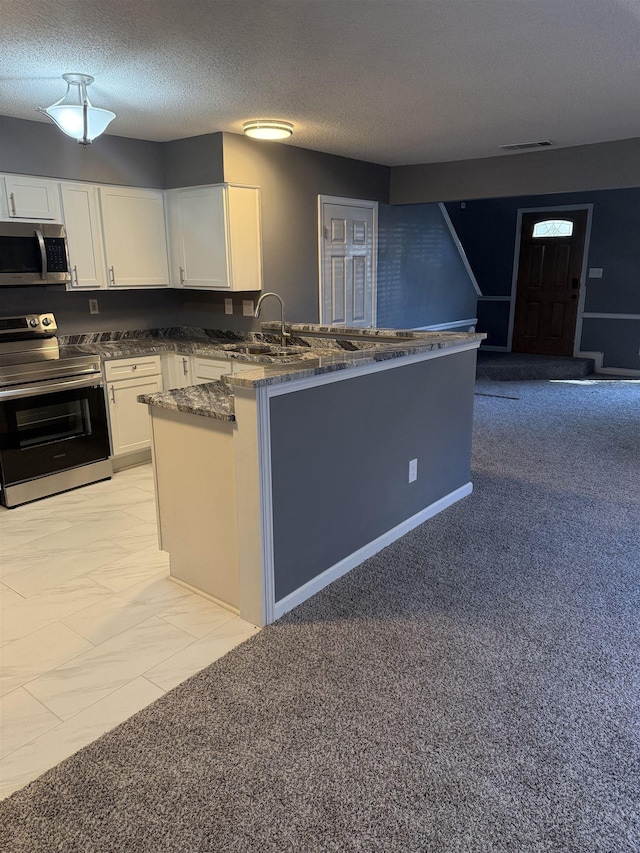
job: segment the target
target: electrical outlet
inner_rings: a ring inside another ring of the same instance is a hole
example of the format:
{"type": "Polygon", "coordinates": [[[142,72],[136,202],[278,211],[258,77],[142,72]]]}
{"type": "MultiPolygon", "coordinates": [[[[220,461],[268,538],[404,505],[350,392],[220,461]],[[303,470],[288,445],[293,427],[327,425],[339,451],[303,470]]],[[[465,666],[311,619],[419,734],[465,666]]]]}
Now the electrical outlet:
{"type": "Polygon", "coordinates": [[[224,300],[225,314],[229,315],[233,314],[233,302],[232,298],[225,298],[224,300]]]}
{"type": "Polygon", "coordinates": [[[99,314],[98,300],[95,298],[87,300],[89,301],[89,308],[90,314],[95,315],[99,314]]]}
{"type": "Polygon", "coordinates": [[[418,462],[417,458],[410,460],[409,465],[409,477],[408,482],[411,483],[417,480],[418,473],[417,472],[417,468],[418,462]]]}
{"type": "Polygon", "coordinates": [[[252,317],[254,316],[254,304],[253,300],[243,300],[243,316],[252,317]]]}

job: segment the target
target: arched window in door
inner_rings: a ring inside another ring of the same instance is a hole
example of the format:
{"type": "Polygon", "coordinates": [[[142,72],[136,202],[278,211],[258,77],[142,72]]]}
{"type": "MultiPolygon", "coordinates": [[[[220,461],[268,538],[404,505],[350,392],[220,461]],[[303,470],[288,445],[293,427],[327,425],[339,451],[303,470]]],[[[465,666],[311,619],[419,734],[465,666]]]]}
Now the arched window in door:
{"type": "Polygon", "coordinates": [[[571,237],[573,233],[574,222],[569,220],[553,219],[535,223],[533,227],[532,238],[565,237],[571,237]]]}

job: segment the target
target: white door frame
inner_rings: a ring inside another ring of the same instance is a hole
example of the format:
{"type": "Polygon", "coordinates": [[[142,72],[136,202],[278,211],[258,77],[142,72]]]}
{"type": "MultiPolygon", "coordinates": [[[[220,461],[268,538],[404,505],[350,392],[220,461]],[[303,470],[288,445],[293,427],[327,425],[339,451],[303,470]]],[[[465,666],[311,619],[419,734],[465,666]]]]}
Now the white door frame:
{"type": "Polygon", "coordinates": [[[324,203],[367,208],[372,209],[373,219],[373,232],[371,265],[372,283],[371,289],[372,311],[372,328],[377,327],[377,263],[378,241],[378,201],[318,195],[318,268],[319,272],[318,285],[318,315],[320,324],[324,324],[323,311],[323,296],[322,292],[323,272],[324,239],[322,229],[322,208],[324,203]]]}
{"type": "Polygon", "coordinates": [[[556,206],[552,205],[529,208],[518,208],[517,215],[516,235],[512,279],[511,298],[507,345],[507,351],[511,352],[514,323],[521,238],[522,218],[524,213],[534,213],[550,211],[558,211],[587,210],[587,217],[584,246],[580,279],[580,288],[573,348],[573,354],[576,358],[580,353],[580,343],[582,331],[584,308],[586,295],[587,265],[590,241],[593,207],[592,203],[585,204],[565,205],[556,206]]]}

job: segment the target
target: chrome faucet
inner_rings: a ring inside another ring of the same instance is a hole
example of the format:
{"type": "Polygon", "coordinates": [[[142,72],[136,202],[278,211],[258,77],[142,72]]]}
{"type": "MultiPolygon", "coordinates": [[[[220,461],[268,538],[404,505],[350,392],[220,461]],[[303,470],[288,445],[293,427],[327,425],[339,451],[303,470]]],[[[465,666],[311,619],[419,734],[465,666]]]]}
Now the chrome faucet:
{"type": "Polygon", "coordinates": [[[281,345],[286,347],[287,339],[291,337],[290,333],[286,331],[285,316],[285,309],[284,302],[278,294],[274,292],[266,292],[261,295],[257,303],[254,315],[255,319],[259,317],[261,312],[262,304],[267,297],[274,297],[279,301],[281,312],[281,345]]]}

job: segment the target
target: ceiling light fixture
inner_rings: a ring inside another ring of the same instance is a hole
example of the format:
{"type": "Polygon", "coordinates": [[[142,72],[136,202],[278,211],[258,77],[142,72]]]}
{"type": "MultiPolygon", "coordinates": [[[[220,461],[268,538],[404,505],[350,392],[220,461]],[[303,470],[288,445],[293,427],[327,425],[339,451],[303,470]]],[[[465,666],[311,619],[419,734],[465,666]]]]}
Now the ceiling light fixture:
{"type": "Polygon", "coordinates": [[[73,73],[64,73],[63,78],[67,83],[67,91],[61,100],[46,108],[38,108],[39,112],[46,114],[64,133],[73,138],[85,147],[105,131],[108,125],[115,117],[115,113],[105,109],[94,107],[89,100],[87,93],[87,86],[94,82],[94,77],[85,74],[73,73]]]}
{"type": "Polygon", "coordinates": [[[243,128],[245,135],[253,138],[265,140],[280,140],[289,138],[293,133],[293,125],[289,122],[277,120],[252,120],[244,123],[243,128]]]}

